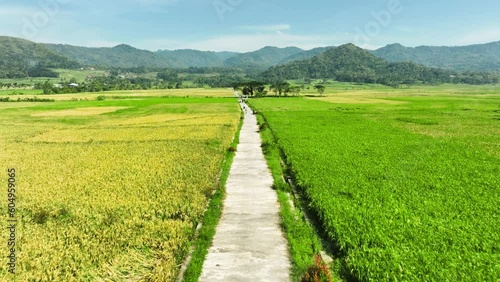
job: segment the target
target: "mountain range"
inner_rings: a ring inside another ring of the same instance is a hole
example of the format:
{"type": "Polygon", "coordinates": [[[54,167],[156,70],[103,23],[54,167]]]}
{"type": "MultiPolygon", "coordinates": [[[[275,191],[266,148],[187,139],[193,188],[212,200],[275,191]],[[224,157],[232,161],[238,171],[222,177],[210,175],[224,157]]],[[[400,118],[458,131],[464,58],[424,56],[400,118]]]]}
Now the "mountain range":
{"type": "MultiPolygon", "coordinates": [[[[310,50],[305,50],[295,47],[280,48],[268,46],[256,51],[246,53],[226,52],[215,52],[192,50],[159,50],[155,52],[140,50],[127,45],[120,45],[110,48],[90,48],[65,45],[43,44],[48,48],[61,54],[83,65],[103,67],[135,67],[139,66],[183,68],[194,67],[220,67],[243,68],[266,69],[270,67],[298,60],[308,59],[320,54],[332,47],[321,47],[310,50]]],[[[431,67],[447,69],[458,71],[477,71],[500,72],[500,41],[492,43],[453,47],[437,47],[431,46],[405,47],[400,44],[392,44],[369,52],[390,62],[413,62],[431,67]]]]}
{"type": "MultiPolygon", "coordinates": [[[[280,48],[268,46],[256,51],[247,53],[225,52],[216,52],[192,50],[160,50],[156,51],[140,50],[129,45],[123,44],[114,47],[92,48],[67,45],[36,43],[22,39],[0,36],[0,77],[24,77],[32,67],[57,68],[72,68],[88,66],[100,68],[133,68],[137,67],[156,68],[222,67],[230,68],[253,69],[263,71],[271,67],[302,60],[307,60],[319,56],[336,47],[321,47],[310,50],[305,50],[295,47],[280,48]]],[[[412,47],[405,47],[399,44],[394,44],[369,52],[378,57],[391,62],[412,62],[431,67],[459,71],[483,71],[500,73],[500,41],[485,44],[457,47],[434,47],[430,46],[412,47]]]]}
{"type": "Polygon", "coordinates": [[[422,46],[413,48],[409,47],[405,47],[400,44],[392,44],[374,51],[372,53],[377,56],[385,59],[391,62],[400,62],[407,61],[414,62],[428,66],[459,71],[489,71],[500,72],[500,40],[492,43],[454,47],[444,47],[422,46]]]}
{"type": "Polygon", "coordinates": [[[253,69],[264,70],[272,66],[290,62],[299,59],[306,59],[318,54],[326,48],[317,48],[312,50],[306,51],[296,47],[281,48],[268,46],[256,51],[246,53],[201,51],[188,49],[174,50],[159,50],[155,52],[140,50],[128,45],[123,44],[110,48],[92,48],[67,45],[53,44],[41,44],[49,49],[65,56],[85,66],[131,68],[135,67],[172,68],[207,67],[220,67],[253,69]]]}
{"type": "Polygon", "coordinates": [[[137,49],[129,45],[123,44],[110,48],[106,47],[98,48],[81,47],[68,45],[56,44],[41,44],[49,49],[65,56],[75,61],[84,66],[90,66],[108,68],[132,68],[137,67],[170,68],[207,67],[219,67],[224,65],[224,61],[238,54],[233,52],[215,52],[192,50],[177,50],[173,51],[167,50],[159,50],[155,52],[137,49]]]}
{"type": "Polygon", "coordinates": [[[331,78],[338,81],[366,83],[378,83],[388,85],[411,84],[419,82],[436,83],[451,82],[454,75],[458,75],[449,70],[437,69],[428,67],[411,62],[401,62],[391,63],[384,59],[377,57],[370,52],[352,44],[346,44],[335,48],[330,48],[316,56],[305,60],[295,61],[272,67],[261,74],[262,78],[271,81],[280,81],[294,79],[314,79],[331,78]]]}

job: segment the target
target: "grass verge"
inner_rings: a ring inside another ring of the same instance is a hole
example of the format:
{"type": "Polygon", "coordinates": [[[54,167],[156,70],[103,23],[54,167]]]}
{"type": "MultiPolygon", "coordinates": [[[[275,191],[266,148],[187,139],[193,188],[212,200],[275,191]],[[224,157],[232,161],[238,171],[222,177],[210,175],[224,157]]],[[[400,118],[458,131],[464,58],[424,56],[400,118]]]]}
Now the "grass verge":
{"type": "Polygon", "coordinates": [[[194,251],[192,252],[189,264],[183,276],[182,281],[189,282],[198,280],[202,272],[203,264],[208,253],[208,250],[212,243],[213,238],[216,232],[216,228],[222,213],[223,201],[226,193],[225,186],[235,154],[236,148],[239,142],[240,131],[243,124],[243,119],[241,119],[234,139],[232,143],[226,152],[220,178],[213,196],[204,215],[203,222],[198,234],[193,243],[194,251]]]}
{"type": "MultiPolygon", "coordinates": [[[[303,209],[303,204],[294,196],[292,188],[285,182],[284,178],[287,174],[283,165],[280,149],[273,133],[262,114],[258,114],[257,116],[262,142],[263,151],[274,180],[273,188],[277,191],[280,205],[281,226],[287,238],[292,265],[292,270],[291,275],[292,281],[300,281],[309,268],[314,264],[315,255],[319,253],[322,249],[322,244],[317,232],[313,226],[307,222],[303,209]]],[[[334,280],[341,280],[340,278],[334,277],[334,280]]]]}

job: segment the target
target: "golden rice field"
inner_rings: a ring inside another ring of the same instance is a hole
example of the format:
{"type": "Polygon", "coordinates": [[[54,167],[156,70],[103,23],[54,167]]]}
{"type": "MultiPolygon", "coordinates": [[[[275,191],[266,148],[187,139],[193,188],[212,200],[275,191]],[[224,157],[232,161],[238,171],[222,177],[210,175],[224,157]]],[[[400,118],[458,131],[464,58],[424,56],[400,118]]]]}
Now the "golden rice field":
{"type": "MultiPolygon", "coordinates": [[[[201,219],[210,196],[215,186],[225,154],[236,132],[241,112],[235,99],[215,98],[162,98],[145,96],[141,100],[63,101],[48,103],[0,103],[0,161],[2,169],[1,181],[7,190],[7,168],[14,167],[17,171],[16,209],[18,218],[16,245],[17,264],[15,279],[19,281],[172,281],[190,245],[196,225],[201,219]]],[[[0,203],[1,223],[7,224],[7,196],[4,192],[0,203]]],[[[0,281],[6,281],[13,278],[6,263],[0,263],[0,281]]],[[[2,239],[3,249],[7,255],[6,240],[2,239]]],[[[1,238],[8,238],[6,227],[1,238]]]]}
{"type": "MultiPolygon", "coordinates": [[[[52,99],[58,101],[70,101],[75,99],[84,101],[89,100],[93,100],[102,95],[108,99],[115,99],[132,98],[141,99],[155,97],[179,97],[202,98],[208,97],[213,98],[215,97],[220,98],[229,98],[234,97],[233,92],[226,89],[215,88],[207,89],[200,88],[196,89],[172,89],[164,90],[166,89],[152,90],[123,90],[94,93],[67,94],[49,95],[36,95],[37,98],[44,99],[52,99]]],[[[2,95],[0,90],[0,96],[6,97],[10,97],[11,100],[23,99],[27,97],[34,97],[34,95],[23,94],[9,95],[2,95]]]]}

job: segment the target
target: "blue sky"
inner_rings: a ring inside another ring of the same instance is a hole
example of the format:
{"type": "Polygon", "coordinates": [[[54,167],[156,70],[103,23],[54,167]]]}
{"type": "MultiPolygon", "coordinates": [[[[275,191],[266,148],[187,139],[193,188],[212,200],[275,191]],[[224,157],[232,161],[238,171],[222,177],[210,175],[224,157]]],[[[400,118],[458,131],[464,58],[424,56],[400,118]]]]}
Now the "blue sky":
{"type": "Polygon", "coordinates": [[[0,35],[22,37],[36,42],[63,43],[82,46],[101,47],[110,47],[123,43],[149,50],[185,48],[218,51],[252,51],[267,46],[296,46],[306,49],[321,46],[332,46],[351,42],[363,47],[373,49],[397,42],[407,46],[432,45],[464,45],[500,41],[500,0],[471,1],[461,0],[357,0],[343,1],[321,0],[312,1],[274,0],[126,0],[119,1],[97,0],[78,1],[74,0],[0,0],[0,35]]]}

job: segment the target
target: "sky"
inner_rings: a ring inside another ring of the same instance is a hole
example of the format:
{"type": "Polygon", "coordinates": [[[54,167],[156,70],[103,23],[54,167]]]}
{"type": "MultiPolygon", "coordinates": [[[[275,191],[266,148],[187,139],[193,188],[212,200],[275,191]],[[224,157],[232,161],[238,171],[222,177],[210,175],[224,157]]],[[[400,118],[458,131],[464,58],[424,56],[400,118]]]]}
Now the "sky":
{"type": "Polygon", "coordinates": [[[157,0],[123,0],[119,1],[103,0],[0,0],[0,35],[18,37],[41,43],[57,43],[91,47],[111,47],[121,44],[128,44],[137,48],[155,51],[161,49],[195,49],[202,50],[248,52],[267,46],[287,47],[296,46],[304,49],[353,43],[366,49],[376,49],[392,43],[398,43],[410,47],[423,45],[444,46],[456,46],[486,43],[500,40],[500,0],[469,1],[465,0],[354,0],[347,1],[331,0],[157,0]]]}

